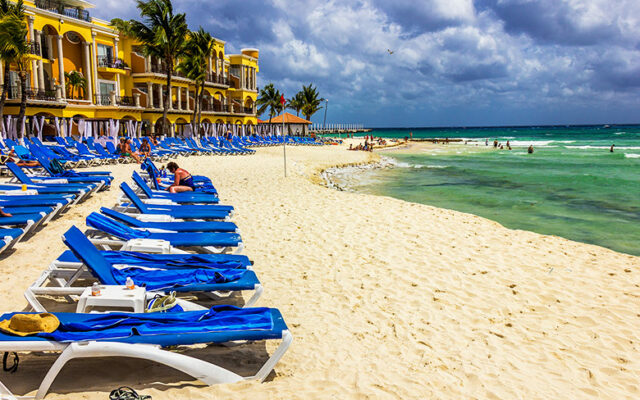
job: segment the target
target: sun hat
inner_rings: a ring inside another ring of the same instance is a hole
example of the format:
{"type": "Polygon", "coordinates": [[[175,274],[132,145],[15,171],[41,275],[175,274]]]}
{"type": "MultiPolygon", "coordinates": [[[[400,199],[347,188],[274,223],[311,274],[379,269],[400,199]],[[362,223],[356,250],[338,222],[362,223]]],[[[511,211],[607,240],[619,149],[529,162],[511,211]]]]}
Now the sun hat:
{"type": "Polygon", "coordinates": [[[52,333],[59,327],[60,322],[55,315],[48,313],[32,314],[34,313],[14,314],[10,319],[0,320],[0,332],[7,333],[19,336],[25,336],[40,333],[52,333]]]}

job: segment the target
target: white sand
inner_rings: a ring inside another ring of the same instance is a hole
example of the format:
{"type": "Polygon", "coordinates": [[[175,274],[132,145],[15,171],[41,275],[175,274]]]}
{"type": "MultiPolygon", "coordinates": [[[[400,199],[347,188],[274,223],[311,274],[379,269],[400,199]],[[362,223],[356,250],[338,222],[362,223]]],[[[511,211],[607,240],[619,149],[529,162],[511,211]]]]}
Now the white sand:
{"type": "MultiPolygon", "coordinates": [[[[156,400],[172,399],[447,398],[499,398],[544,399],[597,398],[618,399],[639,397],[640,296],[639,281],[640,258],[559,238],[508,229],[477,216],[392,199],[330,190],[311,182],[319,169],[335,164],[363,162],[376,155],[331,148],[287,147],[290,177],[282,175],[282,148],[259,149],[257,155],[248,157],[195,157],[177,160],[186,169],[212,178],[224,202],[235,206],[247,253],[255,262],[255,269],[266,290],[258,305],[280,308],[294,336],[294,343],[267,381],[205,387],[172,370],[136,360],[79,360],[71,363],[54,384],[50,399],[106,399],[106,392],[125,383],[156,400]]],[[[85,215],[101,206],[111,206],[118,195],[117,183],[129,177],[134,165],[111,167],[117,179],[112,190],[94,197],[50,224],[29,241],[18,245],[14,254],[0,261],[1,310],[23,309],[26,304],[21,293],[64,248],[59,236],[72,224],[82,225],[85,215]]],[[[204,348],[193,351],[238,371],[254,370],[266,358],[264,343],[232,349],[204,348]]],[[[17,374],[2,373],[2,379],[18,394],[33,393],[52,360],[52,356],[24,355],[17,374]]],[[[267,343],[266,350],[271,352],[278,343],[267,343]]]]}

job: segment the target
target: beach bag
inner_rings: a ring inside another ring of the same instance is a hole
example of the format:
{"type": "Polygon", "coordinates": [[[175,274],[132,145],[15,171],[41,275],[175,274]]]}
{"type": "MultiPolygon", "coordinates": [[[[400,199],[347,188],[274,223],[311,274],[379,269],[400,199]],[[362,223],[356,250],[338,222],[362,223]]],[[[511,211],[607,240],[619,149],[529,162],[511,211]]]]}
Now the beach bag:
{"type": "Polygon", "coordinates": [[[145,311],[146,312],[179,312],[184,311],[180,305],[178,305],[176,298],[176,292],[172,291],[169,295],[162,295],[158,294],[153,298],[149,302],[145,311]]]}
{"type": "Polygon", "coordinates": [[[60,162],[56,159],[52,159],[50,162],[50,169],[53,174],[60,174],[64,172],[65,171],[64,168],[60,162]]]}

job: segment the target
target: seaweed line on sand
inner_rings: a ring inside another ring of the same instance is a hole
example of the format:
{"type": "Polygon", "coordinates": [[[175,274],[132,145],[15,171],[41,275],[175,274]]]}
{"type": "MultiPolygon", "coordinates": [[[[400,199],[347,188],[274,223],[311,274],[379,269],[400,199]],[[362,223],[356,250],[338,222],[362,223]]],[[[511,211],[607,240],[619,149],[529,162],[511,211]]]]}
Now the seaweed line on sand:
{"type": "Polygon", "coordinates": [[[370,170],[392,168],[398,164],[393,159],[383,156],[376,161],[371,161],[363,163],[353,163],[334,166],[320,171],[319,175],[321,179],[321,184],[326,187],[340,191],[348,191],[352,192],[354,190],[348,185],[341,182],[336,178],[340,176],[349,178],[370,170]]]}

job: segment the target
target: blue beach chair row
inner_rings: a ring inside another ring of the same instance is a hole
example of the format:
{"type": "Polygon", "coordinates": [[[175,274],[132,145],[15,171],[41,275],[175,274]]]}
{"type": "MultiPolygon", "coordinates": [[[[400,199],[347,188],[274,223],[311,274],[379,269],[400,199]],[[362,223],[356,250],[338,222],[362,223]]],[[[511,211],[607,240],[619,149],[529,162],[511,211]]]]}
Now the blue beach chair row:
{"type": "MultiPolygon", "coordinates": [[[[42,296],[79,296],[92,280],[104,285],[124,285],[127,277],[146,287],[147,299],[174,291],[178,294],[176,307],[164,313],[130,313],[114,312],[103,314],[51,313],[59,320],[61,328],[54,331],[23,337],[0,333],[0,351],[45,351],[60,352],[61,356],[46,375],[35,397],[43,398],[62,367],[70,359],[100,355],[141,358],[167,365],[189,375],[206,384],[228,383],[251,379],[265,380],[292,342],[292,336],[280,312],[275,308],[252,307],[262,293],[263,288],[247,256],[223,252],[230,249],[238,251],[242,244],[238,228],[230,219],[234,207],[220,205],[217,193],[181,193],[176,195],[151,188],[151,182],[139,174],[134,174],[135,191],[126,183],[122,183],[123,199],[115,209],[103,208],[87,217],[88,230],[84,232],[73,226],[62,237],[69,250],[61,254],[24,294],[36,313],[46,311],[38,299],[42,296]],[[282,342],[254,375],[243,376],[219,365],[183,354],[161,349],[165,347],[249,342],[278,339],[282,342]],[[194,294],[206,294],[208,298],[223,299],[241,291],[253,291],[252,295],[241,308],[236,306],[203,304],[199,296],[192,300],[194,294]],[[187,299],[181,293],[193,295],[187,299]],[[152,204],[159,199],[161,204],[152,204]]],[[[0,316],[5,320],[21,313],[12,313],[0,316]]]]}

